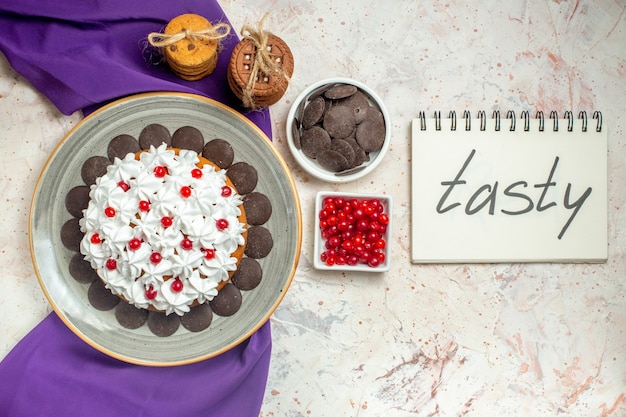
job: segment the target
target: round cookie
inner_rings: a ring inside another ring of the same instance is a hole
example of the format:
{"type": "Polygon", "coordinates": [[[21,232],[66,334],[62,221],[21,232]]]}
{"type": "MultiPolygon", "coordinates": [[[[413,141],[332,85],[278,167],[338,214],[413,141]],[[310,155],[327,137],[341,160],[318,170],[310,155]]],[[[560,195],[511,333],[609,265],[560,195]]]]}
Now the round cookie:
{"type": "MultiPolygon", "coordinates": [[[[292,53],[287,44],[280,38],[268,32],[267,37],[267,49],[277,66],[282,70],[283,74],[278,73],[270,74],[259,73],[253,86],[252,93],[254,103],[243,103],[245,107],[266,107],[275,103],[283,96],[288,86],[289,81],[294,69],[294,61],[292,53]]],[[[229,85],[234,94],[241,100],[244,98],[244,90],[247,86],[254,67],[257,51],[254,42],[250,39],[245,38],[237,44],[233,50],[228,68],[228,77],[229,85]]]]}
{"type": "Polygon", "coordinates": [[[234,159],[234,152],[230,143],[222,139],[214,139],[208,142],[207,142],[202,151],[202,156],[215,164],[222,169],[226,169],[230,167],[234,159]]]}
{"type": "Polygon", "coordinates": [[[180,318],[176,314],[172,314],[166,315],[165,313],[150,311],[148,314],[147,324],[151,332],[157,336],[162,337],[166,337],[170,336],[176,332],[180,326],[180,318]]]}
{"type": "Polygon", "coordinates": [[[85,185],[81,185],[73,188],[66,194],[65,203],[66,208],[71,215],[78,218],[82,217],[82,211],[87,208],[89,200],[89,187],[85,185]]]}
{"type": "Polygon", "coordinates": [[[152,146],[157,147],[163,143],[166,143],[167,146],[171,146],[171,135],[168,129],[163,125],[154,123],[146,126],[143,128],[139,136],[139,144],[141,149],[148,149],[152,146]]]}
{"type": "Polygon", "coordinates": [[[204,330],[210,326],[212,319],[213,314],[211,309],[208,303],[204,303],[194,307],[188,312],[180,318],[181,324],[188,330],[192,332],[198,332],[204,330]]]}
{"type": "Polygon", "coordinates": [[[238,193],[242,195],[252,192],[256,186],[258,181],[258,174],[255,168],[246,162],[238,162],[228,167],[227,175],[234,185],[238,193]]]}
{"type": "Polygon", "coordinates": [[[137,329],[141,327],[146,323],[148,316],[148,310],[143,309],[139,309],[128,303],[124,302],[119,302],[115,309],[115,316],[119,324],[123,327],[129,329],[137,329]]]}
{"type": "Polygon", "coordinates": [[[240,291],[233,283],[227,283],[211,301],[209,302],[210,306],[214,313],[220,316],[231,316],[237,312],[240,308],[242,303],[242,296],[240,291]]]}
{"type": "Polygon", "coordinates": [[[83,164],[81,168],[81,177],[83,181],[86,185],[94,184],[96,179],[106,173],[107,167],[112,163],[107,157],[101,156],[92,156],[86,160],[83,164]]]}
{"type": "Polygon", "coordinates": [[[77,281],[84,284],[89,284],[93,282],[99,278],[95,270],[91,266],[89,262],[84,260],[82,254],[76,253],[71,259],[69,265],[69,271],[71,276],[77,281]]]}
{"type": "Polygon", "coordinates": [[[262,279],[263,272],[261,266],[258,261],[252,258],[243,257],[237,270],[231,279],[232,283],[238,288],[245,291],[254,289],[259,285],[262,279]]]}
{"type": "Polygon", "coordinates": [[[244,253],[251,258],[258,259],[266,257],[270,252],[273,246],[273,239],[269,230],[262,226],[253,226],[248,229],[248,239],[244,253]]]}
{"type": "Polygon", "coordinates": [[[78,252],[80,248],[80,243],[83,237],[83,233],[81,232],[78,218],[72,218],[64,223],[61,228],[60,234],[61,240],[64,246],[68,249],[73,251],[78,252]]]}
{"type": "Polygon", "coordinates": [[[120,302],[120,298],[113,294],[105,287],[104,283],[100,280],[96,280],[89,285],[88,294],[88,299],[91,305],[98,310],[103,311],[107,311],[112,309],[120,302]]]}
{"type": "Polygon", "coordinates": [[[177,129],[172,136],[172,146],[175,148],[192,150],[201,155],[204,145],[204,138],[201,132],[197,128],[190,126],[184,126],[177,129]]]}
{"type": "Polygon", "coordinates": [[[271,216],[272,212],[272,204],[268,197],[264,194],[257,192],[252,192],[243,196],[243,202],[244,210],[246,213],[246,218],[249,225],[261,225],[267,222],[271,216]]]}
{"type": "Polygon", "coordinates": [[[123,159],[127,154],[139,152],[141,149],[138,141],[134,137],[127,134],[121,134],[112,139],[109,143],[107,150],[107,155],[110,161],[114,161],[115,158],[123,159]]]}

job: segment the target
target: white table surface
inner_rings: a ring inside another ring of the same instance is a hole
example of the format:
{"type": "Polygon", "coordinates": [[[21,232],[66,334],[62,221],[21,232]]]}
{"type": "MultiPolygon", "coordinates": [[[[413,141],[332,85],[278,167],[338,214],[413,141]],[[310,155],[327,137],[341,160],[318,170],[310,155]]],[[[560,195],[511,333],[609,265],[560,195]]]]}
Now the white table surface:
{"type": "MultiPolygon", "coordinates": [[[[238,32],[243,24],[256,24],[267,11],[271,12],[265,27],[285,40],[293,51],[296,67],[288,90],[282,100],[271,107],[275,144],[293,172],[302,201],[304,234],[300,262],[290,290],[271,319],[274,349],[261,416],[601,416],[626,416],[626,138],[623,130],[626,119],[626,4],[622,1],[449,1],[445,2],[389,1],[220,0],[222,7],[238,32]],[[409,260],[410,192],[410,123],[419,111],[494,111],[602,111],[608,133],[609,259],[603,264],[500,264],[412,265],[409,260]],[[380,94],[392,118],[392,146],[377,171],[354,183],[331,185],[306,175],[289,155],[284,123],[291,103],[306,86],[320,79],[337,76],[355,78],[380,94]],[[312,268],[313,204],[317,190],[357,191],[389,194],[394,198],[392,268],[385,274],[320,272],[312,268]]],[[[0,260],[3,271],[0,298],[0,359],[51,310],[35,278],[28,245],[28,220],[31,197],[41,168],[58,141],[83,117],[79,113],[65,117],[0,57],[0,208],[0,260]]]]}

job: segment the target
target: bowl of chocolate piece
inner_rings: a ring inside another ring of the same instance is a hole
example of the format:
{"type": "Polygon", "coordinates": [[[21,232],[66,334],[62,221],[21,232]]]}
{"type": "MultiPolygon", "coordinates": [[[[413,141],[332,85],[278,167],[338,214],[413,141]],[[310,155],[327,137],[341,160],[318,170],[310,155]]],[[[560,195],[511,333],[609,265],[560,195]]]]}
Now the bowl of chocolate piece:
{"type": "Polygon", "coordinates": [[[286,130],[290,151],[303,170],[316,178],[334,183],[349,182],[363,177],[371,172],[379,165],[387,151],[390,144],[391,125],[389,115],[383,102],[373,90],[360,82],[347,78],[331,78],[316,82],[308,87],[296,98],[287,116],[286,130]]]}

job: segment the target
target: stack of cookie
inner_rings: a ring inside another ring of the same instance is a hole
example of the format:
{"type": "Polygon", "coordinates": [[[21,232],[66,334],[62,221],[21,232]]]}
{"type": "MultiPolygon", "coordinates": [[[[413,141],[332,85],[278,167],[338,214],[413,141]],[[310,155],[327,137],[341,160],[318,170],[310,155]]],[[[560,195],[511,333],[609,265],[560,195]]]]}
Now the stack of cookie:
{"type": "Polygon", "coordinates": [[[209,35],[213,27],[209,21],[203,17],[195,14],[183,14],[171,20],[164,30],[164,38],[173,41],[163,47],[162,51],[166,61],[174,73],[180,78],[190,81],[202,79],[212,73],[217,64],[220,43],[216,35],[209,35]]]}
{"type": "Polygon", "coordinates": [[[266,107],[275,103],[283,96],[288,86],[289,81],[294,69],[294,60],[290,49],[282,39],[270,33],[263,33],[262,42],[254,38],[246,37],[236,45],[233,51],[228,69],[228,79],[231,90],[242,102],[245,108],[259,108],[266,107]],[[265,53],[265,63],[259,63],[259,53],[265,53]],[[263,66],[270,69],[264,71],[263,66]],[[259,48],[264,48],[264,51],[259,51],[259,48]],[[271,60],[268,66],[267,60],[271,60]]]}

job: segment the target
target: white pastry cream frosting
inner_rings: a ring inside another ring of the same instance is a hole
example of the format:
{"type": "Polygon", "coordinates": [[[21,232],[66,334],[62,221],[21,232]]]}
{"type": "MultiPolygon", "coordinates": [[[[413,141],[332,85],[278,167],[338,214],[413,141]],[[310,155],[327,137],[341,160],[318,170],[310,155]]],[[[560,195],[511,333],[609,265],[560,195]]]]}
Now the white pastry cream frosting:
{"type": "Polygon", "coordinates": [[[90,201],[80,220],[81,231],[85,234],[79,247],[83,256],[97,272],[112,293],[122,296],[138,308],[153,307],[168,314],[173,313],[181,315],[189,311],[192,303],[210,301],[217,293],[219,283],[228,279],[229,273],[236,269],[238,260],[233,254],[245,241],[246,224],[240,222],[242,198],[226,181],[226,170],[216,170],[210,163],[199,167],[200,158],[196,152],[188,150],[175,151],[163,145],[141,152],[137,161],[134,154],[129,154],[122,160],[118,158],[108,168],[106,174],[98,178],[90,190],[90,201]]]}

